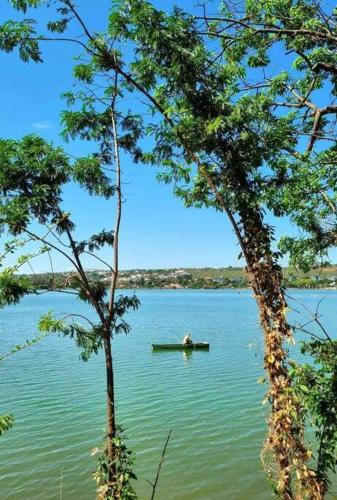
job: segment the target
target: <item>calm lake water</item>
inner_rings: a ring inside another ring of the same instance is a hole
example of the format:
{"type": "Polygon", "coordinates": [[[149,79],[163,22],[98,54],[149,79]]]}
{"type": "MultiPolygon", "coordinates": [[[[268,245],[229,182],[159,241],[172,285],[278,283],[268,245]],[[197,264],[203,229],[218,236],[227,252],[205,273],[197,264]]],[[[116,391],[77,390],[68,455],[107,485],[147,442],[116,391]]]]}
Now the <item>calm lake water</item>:
{"type": "MultiPolygon", "coordinates": [[[[262,372],[262,345],[255,304],[249,290],[206,291],[202,290],[150,290],[136,292],[142,302],[139,311],[128,315],[132,333],[114,338],[118,419],[126,428],[130,447],[136,452],[137,492],[140,499],[149,499],[151,489],[147,481],[154,479],[164,443],[170,428],[172,433],[157,492],[157,499],[198,500],[264,500],[272,497],[260,465],[259,454],[265,431],[263,399],[264,387],[256,383],[262,372]],[[181,339],[187,330],[193,332],[193,340],[211,342],[210,352],[151,352],[151,342],[175,342],[181,339]]],[[[1,500],[72,499],[90,500],[95,498],[95,485],[90,476],[96,462],[89,452],[96,446],[100,446],[104,435],[105,391],[104,363],[101,356],[94,356],[87,364],[79,360],[79,352],[70,340],[52,336],[0,363],[1,412],[15,413],[15,427],[0,439],[0,496],[1,500]]],[[[14,345],[35,336],[38,317],[50,309],[58,313],[85,312],[85,307],[69,295],[54,294],[27,298],[18,306],[0,310],[0,352],[6,352],[14,345]]],[[[321,308],[327,326],[333,331],[337,321],[337,291],[290,291],[296,300],[314,309],[323,296],[321,308]]]]}

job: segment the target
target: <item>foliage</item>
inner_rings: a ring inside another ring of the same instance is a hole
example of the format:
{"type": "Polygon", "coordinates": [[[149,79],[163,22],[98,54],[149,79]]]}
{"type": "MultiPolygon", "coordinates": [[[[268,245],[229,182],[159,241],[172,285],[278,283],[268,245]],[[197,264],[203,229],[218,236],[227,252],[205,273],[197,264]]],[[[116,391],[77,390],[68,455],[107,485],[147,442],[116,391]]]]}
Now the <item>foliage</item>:
{"type": "Polygon", "coordinates": [[[3,433],[7,431],[12,427],[14,423],[14,419],[12,415],[7,415],[9,414],[0,416],[0,437],[1,437],[3,433]]]}
{"type": "Polygon", "coordinates": [[[39,342],[46,336],[45,333],[40,334],[42,335],[38,335],[33,338],[34,339],[27,340],[23,343],[15,345],[9,352],[2,354],[0,354],[0,361],[4,360],[5,359],[9,356],[15,353],[33,345],[39,342]]]}
{"type": "MultiPolygon", "coordinates": [[[[103,347],[103,343],[105,335],[103,324],[94,324],[87,319],[88,327],[84,327],[81,323],[74,321],[74,317],[81,317],[81,315],[71,314],[59,319],[55,317],[51,311],[48,312],[39,319],[39,329],[43,334],[53,333],[57,333],[74,340],[76,345],[81,349],[81,357],[83,361],[87,361],[92,354],[98,354],[99,350],[103,347]]],[[[131,297],[121,296],[115,300],[115,312],[113,325],[111,328],[111,334],[129,333],[130,327],[124,319],[125,315],[129,309],[135,310],[138,309],[140,303],[136,296],[131,297]]],[[[82,319],[86,319],[84,316],[82,319]]]]}
{"type": "Polygon", "coordinates": [[[19,52],[20,57],[25,63],[31,59],[36,62],[42,62],[38,41],[31,38],[35,36],[34,22],[28,19],[21,22],[17,22],[9,20],[2,25],[0,25],[0,49],[6,52],[10,52],[17,47],[19,52]]]}
{"type": "Polygon", "coordinates": [[[0,273],[0,306],[2,307],[6,305],[14,305],[20,302],[21,298],[35,290],[34,289],[31,284],[29,279],[24,277],[18,277],[12,274],[11,269],[6,269],[0,273]]]}
{"type": "Polygon", "coordinates": [[[114,241],[114,235],[113,231],[108,232],[104,230],[101,233],[93,235],[89,240],[76,243],[79,254],[83,253],[87,248],[89,252],[92,252],[98,250],[102,247],[107,244],[112,246],[114,241]]]}
{"type": "Polygon", "coordinates": [[[290,146],[272,165],[288,182],[276,186],[269,185],[265,195],[269,206],[281,215],[288,215],[304,233],[300,238],[285,238],[281,245],[282,252],[289,252],[293,264],[303,268],[326,257],[327,250],[336,244],[336,177],[333,172],[336,161],[336,112],[335,97],[337,92],[336,65],[336,46],[337,40],[336,17],[337,13],[332,4],[323,5],[319,2],[308,0],[301,2],[295,0],[283,1],[250,0],[246,5],[245,16],[233,10],[219,15],[213,26],[215,37],[228,29],[230,42],[223,37],[223,47],[229,46],[233,60],[240,63],[253,61],[257,69],[249,83],[251,91],[260,93],[262,87],[272,100],[276,115],[289,120],[288,134],[292,139],[290,146]],[[280,53],[285,55],[280,63],[284,68],[277,75],[273,63],[280,53]],[[265,77],[267,71],[271,73],[271,78],[265,77]]]}
{"type": "Polygon", "coordinates": [[[97,491],[98,495],[98,499],[103,499],[112,500],[118,498],[129,500],[137,498],[136,494],[131,484],[130,480],[136,480],[137,478],[133,471],[134,459],[134,454],[126,447],[124,431],[122,427],[118,426],[113,443],[114,448],[116,451],[114,461],[116,469],[116,480],[112,484],[109,478],[109,459],[105,450],[94,449],[93,454],[97,456],[97,468],[93,474],[93,476],[97,483],[98,487],[97,491]]]}
{"type": "Polygon", "coordinates": [[[318,477],[324,485],[324,490],[327,491],[330,484],[329,474],[336,472],[337,456],[337,341],[326,338],[316,338],[310,341],[302,342],[301,349],[302,354],[309,355],[315,364],[305,364],[293,363],[291,374],[293,381],[293,386],[304,407],[305,415],[314,429],[317,446],[316,457],[316,465],[315,469],[318,477]]]}

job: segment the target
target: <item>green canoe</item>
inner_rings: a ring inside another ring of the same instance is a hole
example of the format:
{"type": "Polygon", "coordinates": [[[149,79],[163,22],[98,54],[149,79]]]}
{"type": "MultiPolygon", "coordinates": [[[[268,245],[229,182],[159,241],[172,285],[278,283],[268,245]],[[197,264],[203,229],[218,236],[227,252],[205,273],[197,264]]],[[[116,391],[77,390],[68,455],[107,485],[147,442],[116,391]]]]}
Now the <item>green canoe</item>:
{"type": "Polygon", "coordinates": [[[203,342],[198,342],[200,343],[184,344],[180,343],[172,344],[152,344],[153,351],[154,350],[200,350],[204,349],[205,350],[209,350],[209,343],[203,342]]]}

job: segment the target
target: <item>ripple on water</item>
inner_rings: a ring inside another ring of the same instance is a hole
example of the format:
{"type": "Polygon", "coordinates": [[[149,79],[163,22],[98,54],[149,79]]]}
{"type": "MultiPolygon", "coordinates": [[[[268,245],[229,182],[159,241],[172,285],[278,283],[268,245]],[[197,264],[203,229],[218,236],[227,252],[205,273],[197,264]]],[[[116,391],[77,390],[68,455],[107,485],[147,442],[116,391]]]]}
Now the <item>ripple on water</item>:
{"type": "MultiPolygon", "coordinates": [[[[132,331],[131,335],[116,338],[113,345],[115,362],[118,419],[125,425],[131,448],[136,451],[138,480],[136,487],[140,499],[149,498],[150,488],[147,479],[153,481],[168,431],[173,429],[158,487],[157,500],[175,499],[180,500],[268,500],[271,495],[259,463],[259,453],[265,430],[265,410],[261,403],[265,389],[256,383],[262,367],[261,342],[255,305],[249,291],[139,291],[142,306],[139,311],[129,315],[132,331]],[[184,352],[152,353],[152,342],[178,341],[188,329],[195,339],[211,342],[210,352],[184,352]]],[[[15,412],[16,426],[1,439],[0,498],[6,500],[36,499],[91,500],[95,495],[95,486],[90,476],[96,460],[89,455],[92,448],[103,443],[105,410],[104,367],[102,356],[94,356],[87,364],[79,361],[79,353],[68,339],[49,337],[33,347],[15,355],[0,365],[2,410],[15,412]]],[[[18,307],[1,310],[0,351],[5,351],[21,341],[34,336],[39,315],[50,309],[61,312],[82,307],[69,296],[28,297],[18,307]]],[[[301,299],[313,304],[321,292],[308,295],[301,292],[301,299]]],[[[336,322],[337,310],[327,307],[330,322],[336,322]]]]}

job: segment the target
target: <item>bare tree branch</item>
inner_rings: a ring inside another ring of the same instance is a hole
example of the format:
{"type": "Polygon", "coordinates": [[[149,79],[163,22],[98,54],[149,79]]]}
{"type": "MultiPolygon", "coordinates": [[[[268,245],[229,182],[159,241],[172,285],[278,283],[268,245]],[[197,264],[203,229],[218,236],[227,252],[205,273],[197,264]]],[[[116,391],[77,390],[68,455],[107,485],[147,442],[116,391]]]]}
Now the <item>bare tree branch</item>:
{"type": "Polygon", "coordinates": [[[161,470],[164,460],[168,443],[170,439],[172,433],[172,429],[171,429],[168,434],[162,453],[161,458],[159,463],[155,480],[153,484],[151,483],[150,483],[153,487],[152,491],[151,500],[152,500],[155,498],[155,494],[158,483],[161,470]]]}

